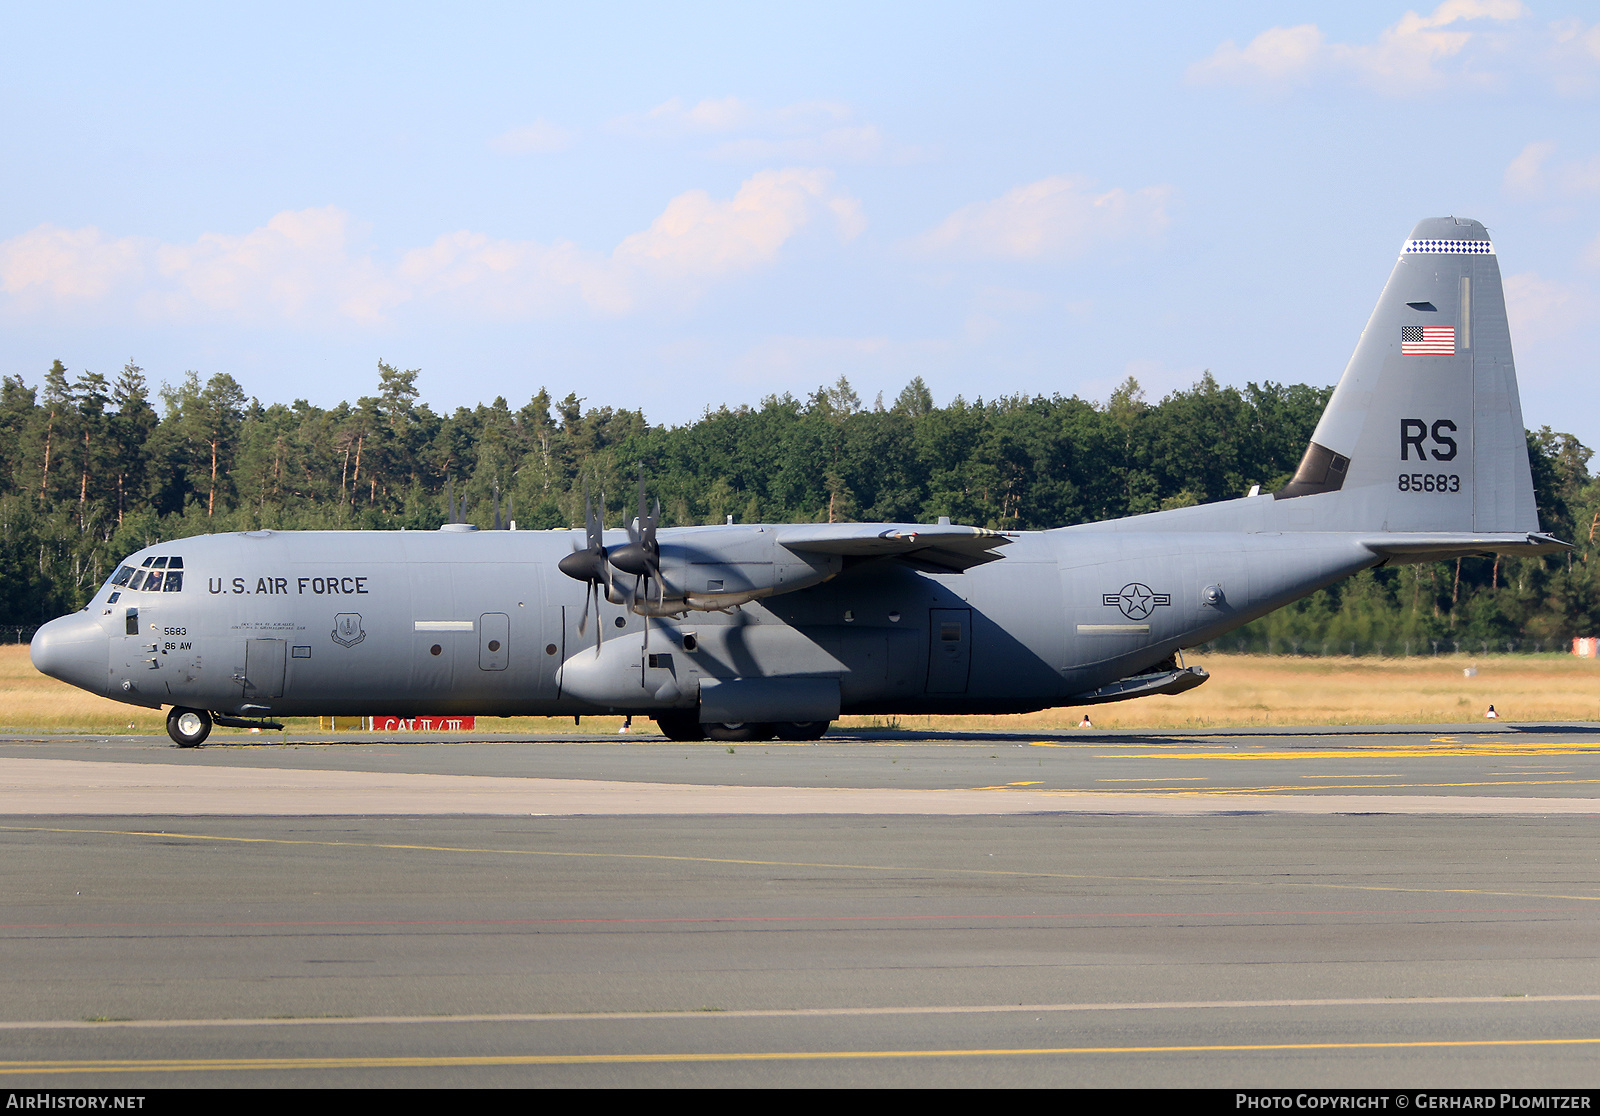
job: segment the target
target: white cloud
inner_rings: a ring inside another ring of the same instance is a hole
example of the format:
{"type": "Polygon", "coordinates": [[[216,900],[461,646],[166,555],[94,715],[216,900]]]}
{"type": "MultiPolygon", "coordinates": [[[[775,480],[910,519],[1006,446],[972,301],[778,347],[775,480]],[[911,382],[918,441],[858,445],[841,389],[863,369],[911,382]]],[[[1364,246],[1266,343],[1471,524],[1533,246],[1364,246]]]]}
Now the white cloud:
{"type": "Polygon", "coordinates": [[[1571,96],[1592,93],[1600,82],[1600,22],[1586,27],[1581,20],[1575,18],[1554,23],[1550,27],[1552,43],[1539,62],[1558,92],[1571,96]]]}
{"type": "Polygon", "coordinates": [[[1537,194],[1542,190],[1544,177],[1544,163],[1556,148],[1556,144],[1549,141],[1537,141],[1528,144],[1508,165],[1503,177],[1503,188],[1509,194],[1526,196],[1537,194]]]}
{"type": "Polygon", "coordinates": [[[1387,93],[1396,94],[1440,86],[1450,79],[1484,80],[1484,75],[1471,72],[1463,65],[1447,73],[1439,64],[1463,55],[1471,45],[1486,38],[1484,31],[1462,29],[1459,25],[1469,21],[1511,22],[1528,14],[1520,0],[1445,0],[1427,17],[1408,10],[1398,22],[1383,30],[1374,44],[1331,43],[1315,24],[1269,28],[1241,49],[1233,40],[1224,41],[1210,57],[1192,65],[1187,75],[1194,82],[1270,86],[1309,81],[1326,74],[1342,74],[1387,93]]]}
{"type": "Polygon", "coordinates": [[[847,237],[860,229],[851,216],[860,213],[853,200],[828,197],[832,174],[815,168],[760,172],[747,180],[732,200],[716,202],[703,190],[690,191],[674,199],[648,230],[628,236],[616,249],[613,259],[681,279],[709,277],[766,263],[774,258],[779,248],[806,224],[818,203],[831,207],[847,237]]]}
{"type": "Polygon", "coordinates": [[[627,133],[658,138],[674,138],[686,135],[725,132],[742,127],[754,120],[757,114],[753,107],[735,96],[719,99],[705,99],[691,106],[676,97],[653,107],[645,113],[625,116],[613,121],[613,128],[627,133]]]}
{"type": "Polygon", "coordinates": [[[485,234],[463,230],[438,237],[431,245],[405,252],[395,272],[408,301],[430,304],[470,316],[510,319],[545,316],[564,307],[583,308],[602,314],[624,314],[634,307],[635,296],[626,278],[608,266],[604,257],[565,242],[552,245],[492,238],[485,234]]]}
{"type": "Polygon", "coordinates": [[[1508,319],[1514,342],[1520,343],[1535,338],[1545,338],[1589,324],[1593,320],[1597,301],[1593,291],[1581,284],[1545,278],[1534,272],[1525,272],[1505,277],[1504,285],[1508,319]]]}
{"type": "Polygon", "coordinates": [[[1586,27],[1577,17],[1551,24],[1558,52],[1593,63],[1600,62],[1600,23],[1586,27]]]}
{"type": "Polygon", "coordinates": [[[0,244],[0,293],[29,303],[95,300],[106,296],[112,289],[138,279],[144,271],[151,242],[132,237],[109,239],[93,226],[69,231],[47,223],[0,244]]]}
{"type": "Polygon", "coordinates": [[[1534,198],[1549,195],[1578,196],[1600,192],[1600,154],[1584,159],[1552,163],[1551,158],[1558,146],[1552,141],[1536,141],[1527,145],[1508,165],[1503,180],[1504,189],[1511,195],[1534,198]]]}
{"type": "Polygon", "coordinates": [[[1241,50],[1233,40],[1227,40],[1208,58],[1191,66],[1189,72],[1190,80],[1241,83],[1262,82],[1279,83],[1307,79],[1324,64],[1325,37],[1319,28],[1311,24],[1292,27],[1274,27],[1260,34],[1241,50]]]}
{"type": "Polygon", "coordinates": [[[541,117],[530,124],[512,128],[488,141],[489,147],[497,153],[511,155],[555,153],[571,147],[576,138],[575,133],[560,127],[541,117]]]}
{"type": "Polygon", "coordinates": [[[333,207],[278,213],[264,226],[243,235],[207,233],[190,245],[158,245],[151,254],[155,272],[166,284],[148,288],[143,297],[177,317],[189,312],[221,312],[247,321],[284,320],[300,324],[328,313],[366,325],[382,321],[386,307],[398,300],[400,292],[369,256],[351,253],[349,215],[333,207]]]}
{"type": "Polygon", "coordinates": [[[786,245],[817,217],[829,218],[843,240],[856,235],[864,224],[858,201],[835,191],[827,170],[790,169],[753,174],[731,199],[715,199],[700,189],[673,198],[653,225],[604,253],[565,243],[506,240],[469,230],[448,233],[389,262],[358,241],[349,215],[334,207],[277,213],[266,225],[241,235],[208,233],[187,244],[165,244],[143,237],[108,238],[95,228],[67,230],[45,225],[0,243],[0,310],[11,316],[89,310],[99,317],[109,312],[166,321],[224,318],[245,323],[333,326],[383,324],[401,307],[475,318],[520,319],[580,310],[614,316],[649,306],[680,305],[700,295],[709,284],[774,263],[786,245]]]}
{"type": "Polygon", "coordinates": [[[1172,192],[1169,186],[1155,186],[1129,191],[1120,187],[1096,193],[1090,180],[1081,175],[1059,175],[1015,188],[995,200],[970,204],[952,213],[939,225],[917,239],[916,244],[926,251],[992,258],[1025,259],[1061,258],[1079,255],[1097,241],[1159,235],[1170,222],[1166,210],[1172,192]]]}

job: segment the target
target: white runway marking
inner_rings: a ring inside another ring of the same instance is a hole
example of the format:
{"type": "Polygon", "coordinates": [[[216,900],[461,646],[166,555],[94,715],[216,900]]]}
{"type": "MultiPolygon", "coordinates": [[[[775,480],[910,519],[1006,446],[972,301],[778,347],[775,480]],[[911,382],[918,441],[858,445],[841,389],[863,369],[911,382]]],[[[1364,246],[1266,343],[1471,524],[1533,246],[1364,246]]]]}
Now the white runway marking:
{"type": "Polygon", "coordinates": [[[1238,812],[1316,814],[1582,815],[1600,813],[1600,799],[1511,797],[1434,794],[1370,795],[1210,794],[1056,791],[1021,788],[912,790],[811,787],[752,787],[587,780],[309,770],[10,758],[0,759],[0,815],[328,816],[333,815],[924,815],[939,816],[1062,813],[1205,816],[1238,812]]]}

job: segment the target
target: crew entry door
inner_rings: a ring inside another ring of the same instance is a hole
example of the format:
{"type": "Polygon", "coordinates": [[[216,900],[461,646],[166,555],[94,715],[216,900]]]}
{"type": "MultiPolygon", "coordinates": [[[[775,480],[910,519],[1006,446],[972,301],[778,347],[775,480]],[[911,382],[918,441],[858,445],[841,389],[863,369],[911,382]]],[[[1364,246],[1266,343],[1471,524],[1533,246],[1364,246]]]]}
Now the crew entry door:
{"type": "Polygon", "coordinates": [[[953,609],[935,608],[929,610],[929,661],[926,691],[933,694],[954,694],[967,692],[971,660],[971,609],[953,609]]]}
{"type": "Polygon", "coordinates": [[[243,696],[248,699],[278,698],[283,696],[287,642],[281,639],[262,638],[245,640],[245,671],[243,681],[243,696]]]}

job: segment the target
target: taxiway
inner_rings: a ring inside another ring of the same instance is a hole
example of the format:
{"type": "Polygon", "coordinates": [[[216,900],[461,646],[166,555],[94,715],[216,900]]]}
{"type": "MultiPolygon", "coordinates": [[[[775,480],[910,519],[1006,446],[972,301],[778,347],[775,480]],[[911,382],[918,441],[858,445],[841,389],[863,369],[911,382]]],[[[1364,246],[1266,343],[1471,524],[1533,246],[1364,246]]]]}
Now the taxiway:
{"type": "Polygon", "coordinates": [[[1593,820],[1600,811],[1600,727],[1552,725],[1039,736],[830,736],[818,745],[681,745],[650,737],[448,741],[221,736],[192,753],[155,738],[0,737],[0,836],[8,868],[0,921],[0,1073],[11,1087],[647,1085],[1594,1086],[1600,1035],[1600,888],[1593,820]]]}

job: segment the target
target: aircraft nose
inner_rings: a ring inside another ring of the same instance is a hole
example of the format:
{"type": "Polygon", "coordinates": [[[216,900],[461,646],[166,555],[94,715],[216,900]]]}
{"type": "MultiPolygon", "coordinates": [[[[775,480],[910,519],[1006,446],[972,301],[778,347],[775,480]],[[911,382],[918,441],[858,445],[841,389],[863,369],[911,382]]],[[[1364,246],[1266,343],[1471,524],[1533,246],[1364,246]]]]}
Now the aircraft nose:
{"type": "Polygon", "coordinates": [[[80,612],[50,621],[38,629],[30,644],[30,658],[36,669],[45,674],[93,692],[103,694],[108,681],[109,640],[100,625],[88,614],[80,612]]]}

